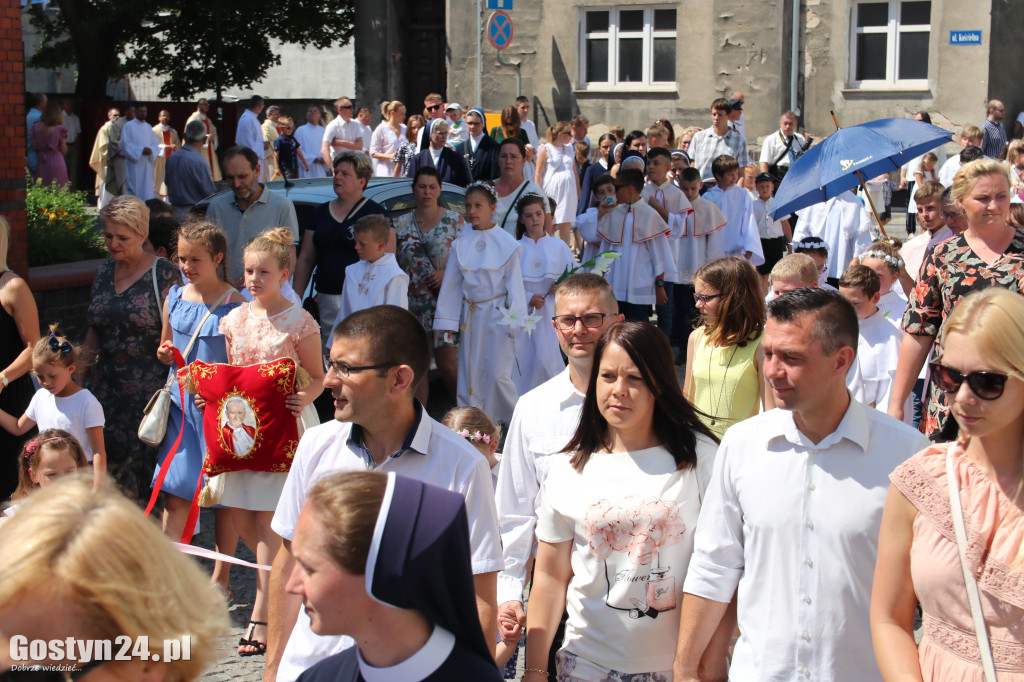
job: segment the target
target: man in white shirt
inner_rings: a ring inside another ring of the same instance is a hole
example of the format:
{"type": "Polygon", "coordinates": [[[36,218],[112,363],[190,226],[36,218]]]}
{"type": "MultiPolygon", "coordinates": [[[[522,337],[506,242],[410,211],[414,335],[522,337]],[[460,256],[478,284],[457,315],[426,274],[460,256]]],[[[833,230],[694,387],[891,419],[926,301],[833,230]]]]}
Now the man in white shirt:
{"type": "Polygon", "coordinates": [[[961,130],[959,142],[961,147],[961,153],[949,157],[939,168],[937,179],[944,187],[950,187],[956,174],[959,170],[962,164],[983,156],[984,150],[975,157],[976,152],[968,154],[969,159],[963,160],[960,155],[970,147],[976,147],[980,150],[984,134],[982,130],[976,126],[968,125],[961,130]]]}
{"type": "Polygon", "coordinates": [[[121,136],[121,147],[126,159],[126,192],[145,201],[156,196],[154,189],[154,166],[159,150],[159,142],[151,126],[146,120],[148,109],[146,105],[137,105],[134,119],[125,124],[121,136]]]}
{"type": "Polygon", "coordinates": [[[356,122],[360,128],[360,137],[363,147],[362,152],[368,154],[373,130],[371,126],[373,111],[368,107],[361,107],[358,111],[356,118],[356,122]]]}
{"type": "MultiPolygon", "coordinates": [[[[323,140],[319,148],[322,161],[328,169],[333,168],[333,156],[339,151],[346,149],[361,152],[364,147],[364,142],[369,142],[362,139],[361,128],[358,123],[353,117],[354,111],[354,105],[348,97],[341,97],[333,103],[338,116],[329,122],[323,134],[323,140]]],[[[307,159],[316,154],[306,153],[307,159]]]]}
{"type": "MultiPolygon", "coordinates": [[[[300,126],[294,131],[293,136],[298,142],[302,150],[323,150],[323,144],[327,138],[325,128],[320,125],[321,113],[318,105],[310,105],[306,111],[306,124],[300,126]]],[[[305,167],[299,166],[299,178],[322,177],[327,177],[331,175],[331,165],[322,155],[318,155],[314,152],[305,157],[309,165],[308,171],[305,167]]]]}
{"type": "Polygon", "coordinates": [[[788,292],[771,302],[763,338],[764,372],[779,408],[733,425],[722,439],[696,531],[695,548],[685,578],[679,643],[674,670],[676,682],[696,682],[699,658],[735,596],[740,634],[728,676],[734,682],[761,680],[812,680],[816,682],[863,682],[881,679],[872,646],[868,614],[881,518],[892,469],[929,443],[919,432],[851,399],[844,383],[859,341],[856,310],[837,292],[813,286],[788,292]]]}
{"type": "Polygon", "coordinates": [[[415,389],[428,372],[430,359],[428,335],[412,312],[393,306],[379,306],[353,313],[335,329],[329,357],[330,367],[323,383],[334,395],[335,420],[307,430],[300,442],[271,526],[285,541],[275,558],[270,578],[268,647],[264,679],[290,682],[312,664],[353,645],[352,638],[315,636],[297,595],[288,594],[284,586],[296,563],[289,548],[309,486],[328,473],[373,469],[401,474],[460,493],[466,502],[477,605],[483,631],[490,645],[498,641],[495,604],[496,574],[502,565],[500,540],[490,471],[486,460],[467,441],[431,418],[414,397],[415,389]]]}
{"type": "Polygon", "coordinates": [[[798,156],[803,152],[807,143],[803,135],[795,132],[798,121],[796,114],[791,111],[785,111],[780,118],[780,126],[779,130],[768,136],[762,144],[759,160],[760,173],[773,173],[772,166],[777,169],[773,172],[780,177],[784,176],[798,156]]]}
{"type": "Polygon", "coordinates": [[[253,149],[262,166],[266,155],[266,144],[263,137],[262,127],[258,117],[264,107],[264,98],[258,95],[253,95],[250,99],[248,106],[239,119],[236,132],[235,144],[253,149]]]}
{"type": "Polygon", "coordinates": [[[537,518],[538,494],[554,457],[562,456],[561,451],[575,433],[590,376],[597,340],[606,328],[622,319],[611,287],[599,274],[574,274],[560,284],[555,294],[553,326],[561,349],[568,359],[568,365],[563,372],[520,397],[510,422],[498,477],[496,500],[500,521],[504,566],[498,577],[499,613],[510,610],[515,614],[521,626],[525,627],[523,591],[531,555],[537,518]]]}

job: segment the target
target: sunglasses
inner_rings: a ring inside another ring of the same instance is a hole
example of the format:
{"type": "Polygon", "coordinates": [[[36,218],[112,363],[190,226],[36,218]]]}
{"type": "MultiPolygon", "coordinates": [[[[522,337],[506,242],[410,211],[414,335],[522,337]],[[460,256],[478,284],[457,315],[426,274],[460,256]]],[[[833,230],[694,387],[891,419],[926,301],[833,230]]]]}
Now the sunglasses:
{"type": "Polygon", "coordinates": [[[1001,397],[1004,391],[1008,375],[994,372],[980,371],[964,374],[937,361],[932,361],[929,365],[934,380],[940,389],[945,393],[957,393],[965,380],[977,397],[983,400],[995,400],[1001,397]]]}
{"type": "Polygon", "coordinates": [[[439,103],[437,104],[431,105],[425,108],[429,111],[434,111],[438,109],[443,105],[439,103]]]}
{"type": "Polygon", "coordinates": [[[337,108],[341,109],[353,109],[354,107],[354,105],[350,104],[348,105],[342,105],[337,108]]]}

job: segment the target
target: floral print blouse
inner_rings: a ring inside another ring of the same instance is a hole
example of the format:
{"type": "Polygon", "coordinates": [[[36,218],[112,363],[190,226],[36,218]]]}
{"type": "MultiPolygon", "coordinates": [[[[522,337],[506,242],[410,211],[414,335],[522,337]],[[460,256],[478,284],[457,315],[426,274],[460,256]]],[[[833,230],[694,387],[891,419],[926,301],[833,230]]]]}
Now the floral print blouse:
{"type": "Polygon", "coordinates": [[[427,282],[427,277],[436,270],[444,270],[452,243],[465,226],[463,216],[452,210],[447,210],[435,227],[424,234],[419,228],[414,211],[401,216],[395,223],[397,247],[397,259],[401,267],[409,276],[409,309],[416,315],[427,330],[432,330],[438,291],[431,289],[427,282]]]}

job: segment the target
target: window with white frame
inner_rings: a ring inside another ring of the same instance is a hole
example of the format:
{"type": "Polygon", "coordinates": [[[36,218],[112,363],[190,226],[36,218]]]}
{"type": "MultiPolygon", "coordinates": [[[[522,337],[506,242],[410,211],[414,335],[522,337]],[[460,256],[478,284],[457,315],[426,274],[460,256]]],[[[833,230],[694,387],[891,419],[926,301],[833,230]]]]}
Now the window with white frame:
{"type": "Polygon", "coordinates": [[[579,89],[605,89],[626,87],[636,89],[659,88],[674,88],[676,84],[676,8],[661,6],[623,6],[625,7],[589,8],[581,10],[580,24],[579,89]]]}
{"type": "Polygon", "coordinates": [[[850,78],[851,86],[863,88],[908,87],[928,87],[928,62],[931,31],[931,2],[919,0],[905,1],[897,0],[879,1],[857,1],[852,4],[850,78]]]}

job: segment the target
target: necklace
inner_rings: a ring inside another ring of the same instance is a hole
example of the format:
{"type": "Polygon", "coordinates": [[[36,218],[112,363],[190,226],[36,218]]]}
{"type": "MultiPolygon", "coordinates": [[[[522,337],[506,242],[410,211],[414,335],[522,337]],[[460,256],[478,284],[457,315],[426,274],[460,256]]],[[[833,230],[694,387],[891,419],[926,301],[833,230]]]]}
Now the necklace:
{"type": "MultiPolygon", "coordinates": [[[[721,389],[715,404],[714,413],[711,417],[710,424],[714,426],[717,422],[720,406],[726,389],[728,373],[738,348],[738,344],[734,344],[727,365],[721,384],[721,389]]],[[[712,365],[713,353],[709,354],[708,369],[708,380],[713,396],[712,365]]]]}

